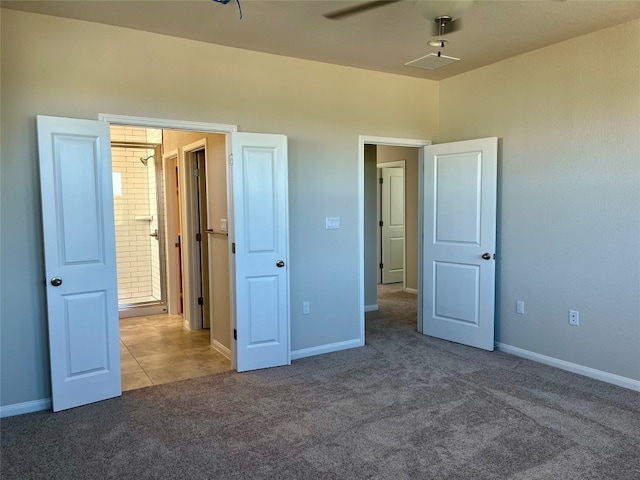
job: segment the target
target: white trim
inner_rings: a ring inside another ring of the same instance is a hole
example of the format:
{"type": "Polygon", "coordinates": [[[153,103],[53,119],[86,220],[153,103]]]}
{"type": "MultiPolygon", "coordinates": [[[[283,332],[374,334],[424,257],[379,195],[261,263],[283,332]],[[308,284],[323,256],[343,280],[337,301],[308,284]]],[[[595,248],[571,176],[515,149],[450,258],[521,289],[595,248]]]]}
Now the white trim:
{"type": "Polygon", "coordinates": [[[117,124],[156,128],[165,129],[183,130],[200,132],[223,133],[229,133],[238,131],[237,125],[177,120],[130,116],[104,113],[99,113],[98,118],[99,120],[117,124]]]}
{"type": "MultiPolygon", "coordinates": [[[[411,139],[392,137],[384,137],[365,135],[358,135],[358,142],[358,254],[359,281],[358,298],[358,307],[360,323],[360,337],[361,345],[364,345],[365,337],[364,272],[364,148],[365,144],[383,145],[420,148],[418,166],[420,174],[423,170],[423,161],[422,148],[432,144],[431,140],[411,139]]],[[[419,267],[418,272],[418,292],[421,288],[422,276],[421,261],[422,237],[418,242],[419,267]]],[[[419,228],[421,224],[423,181],[422,175],[419,175],[419,228]]],[[[418,331],[422,332],[422,302],[421,295],[418,295],[418,314],[417,325],[418,331]]]]}
{"type": "Polygon", "coordinates": [[[415,295],[419,294],[417,289],[409,288],[404,288],[404,292],[415,295]]]}
{"type": "Polygon", "coordinates": [[[551,357],[498,342],[494,343],[498,350],[507,353],[564,370],[625,388],[640,392],[640,381],[599,370],[551,357]]]}
{"type": "Polygon", "coordinates": [[[355,339],[309,348],[291,351],[291,360],[297,360],[302,358],[340,351],[363,346],[364,344],[360,338],[355,339]]]}
{"type": "Polygon", "coordinates": [[[379,308],[378,304],[374,304],[370,305],[365,305],[364,307],[364,311],[366,312],[377,311],[379,308]]]}
{"type": "Polygon", "coordinates": [[[37,400],[14,404],[4,406],[0,406],[0,418],[2,418],[19,415],[52,409],[52,402],[51,398],[37,400]]]}
{"type": "Polygon", "coordinates": [[[218,341],[214,339],[211,343],[211,347],[226,358],[230,360],[231,360],[231,350],[218,341]]]}

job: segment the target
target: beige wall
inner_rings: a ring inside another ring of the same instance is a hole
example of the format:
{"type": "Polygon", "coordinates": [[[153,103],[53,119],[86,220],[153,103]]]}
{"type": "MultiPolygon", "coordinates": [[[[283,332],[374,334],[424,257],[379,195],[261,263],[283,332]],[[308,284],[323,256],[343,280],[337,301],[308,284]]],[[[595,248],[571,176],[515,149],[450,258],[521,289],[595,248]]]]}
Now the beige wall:
{"type": "Polygon", "coordinates": [[[500,136],[498,244],[497,341],[523,349],[640,381],[640,19],[488,66],[441,82],[440,142],[491,136],[500,136]],[[580,310],[580,327],[568,325],[568,309],[580,310]],[[525,316],[515,314],[515,300],[525,300],[525,316]]]}
{"type": "Polygon", "coordinates": [[[436,138],[438,122],[438,86],[435,82],[259,53],[104,25],[2,9],[1,22],[1,63],[2,224],[1,380],[0,405],[7,405],[50,397],[40,205],[35,117],[39,114],[95,119],[103,113],[235,124],[243,131],[287,134],[289,141],[289,171],[291,342],[293,351],[357,339],[360,335],[359,317],[358,200],[358,135],[416,138],[436,138]],[[342,229],[325,230],[326,216],[341,216],[342,229]],[[131,68],[142,60],[160,72],[150,76],[148,69],[131,68]],[[301,316],[301,301],[311,301],[311,315],[301,316]],[[197,68],[198,75],[183,75],[197,68]]]}
{"type": "Polygon", "coordinates": [[[406,258],[406,281],[405,288],[417,290],[417,275],[418,253],[417,247],[418,237],[418,172],[419,148],[407,147],[387,146],[381,145],[377,147],[377,163],[379,164],[405,160],[405,234],[406,250],[405,254],[406,258]]]}

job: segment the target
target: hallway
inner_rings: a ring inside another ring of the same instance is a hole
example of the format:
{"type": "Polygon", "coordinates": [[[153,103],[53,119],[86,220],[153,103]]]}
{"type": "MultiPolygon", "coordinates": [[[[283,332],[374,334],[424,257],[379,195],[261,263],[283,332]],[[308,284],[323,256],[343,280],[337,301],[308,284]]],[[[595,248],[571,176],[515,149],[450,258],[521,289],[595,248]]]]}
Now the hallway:
{"type": "Polygon", "coordinates": [[[136,317],[120,319],[120,333],[122,390],[125,391],[213,374],[231,370],[231,361],[210,347],[210,330],[188,330],[184,328],[182,316],[165,314],[142,317],[136,317]]]}

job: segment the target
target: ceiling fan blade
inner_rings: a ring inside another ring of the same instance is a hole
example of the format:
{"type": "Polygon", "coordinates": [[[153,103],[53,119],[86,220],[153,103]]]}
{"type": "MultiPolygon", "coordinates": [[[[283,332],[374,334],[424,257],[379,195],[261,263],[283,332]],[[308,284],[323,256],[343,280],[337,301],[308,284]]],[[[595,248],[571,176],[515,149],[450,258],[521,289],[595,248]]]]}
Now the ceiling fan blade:
{"type": "MultiPolygon", "coordinates": [[[[461,17],[460,19],[449,21],[446,25],[444,31],[445,35],[463,29],[463,23],[461,17]]],[[[436,37],[440,36],[439,25],[437,22],[433,22],[431,28],[431,35],[436,37]]]]}
{"type": "Polygon", "coordinates": [[[396,3],[404,0],[376,0],[367,2],[354,6],[338,10],[325,14],[324,13],[324,17],[334,20],[340,19],[346,17],[364,12],[373,9],[381,7],[389,4],[396,3]]]}

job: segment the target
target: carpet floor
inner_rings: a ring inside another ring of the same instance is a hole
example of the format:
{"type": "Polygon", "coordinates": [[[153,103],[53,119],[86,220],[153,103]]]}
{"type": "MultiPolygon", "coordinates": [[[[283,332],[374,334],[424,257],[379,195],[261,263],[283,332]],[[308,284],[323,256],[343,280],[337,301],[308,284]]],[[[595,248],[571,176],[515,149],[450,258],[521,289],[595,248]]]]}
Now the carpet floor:
{"type": "Polygon", "coordinates": [[[380,311],[367,313],[365,347],[293,361],[290,366],[240,374],[229,372],[126,392],[122,397],[58,413],[42,412],[1,419],[1,479],[484,479],[640,479],[640,393],[497,352],[487,352],[417,334],[415,297],[391,287],[379,291],[380,311]]]}

